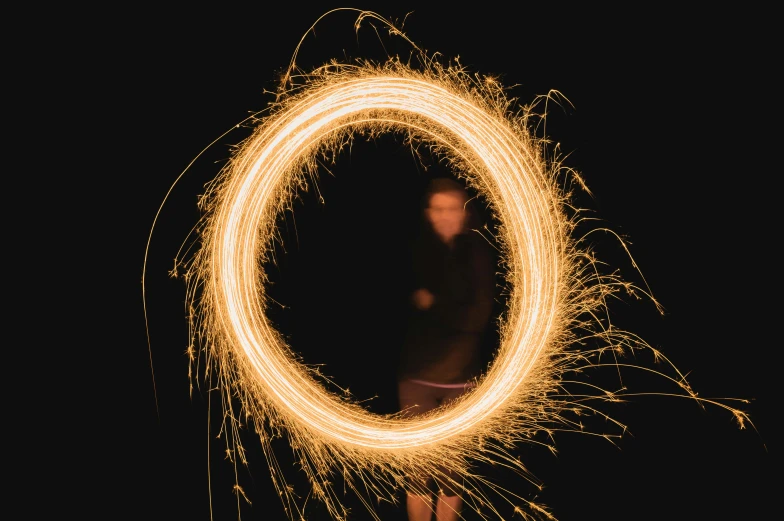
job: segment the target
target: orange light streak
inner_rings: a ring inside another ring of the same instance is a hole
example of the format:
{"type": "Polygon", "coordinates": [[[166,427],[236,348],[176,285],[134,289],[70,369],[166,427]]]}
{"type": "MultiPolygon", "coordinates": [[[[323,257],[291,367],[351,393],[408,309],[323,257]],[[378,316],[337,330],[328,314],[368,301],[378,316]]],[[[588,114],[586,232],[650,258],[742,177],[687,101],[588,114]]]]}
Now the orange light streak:
{"type": "MultiPolygon", "coordinates": [[[[392,501],[405,476],[413,472],[437,473],[441,464],[464,476],[476,509],[498,514],[482,489],[495,491],[526,519],[550,517],[543,508],[468,471],[469,460],[508,464],[535,483],[521,462],[510,455],[509,446],[531,440],[538,431],[581,430],[580,420],[569,420],[571,414],[599,413],[589,402],[617,400],[620,394],[595,389],[581,396],[564,392],[564,376],[598,364],[600,354],[652,348],[636,335],[606,325],[606,298],[620,291],[649,293],[602,271],[581,238],[572,237],[581,215],[570,212],[560,161],[545,158],[545,139],[536,139],[530,129],[531,107],[511,113],[511,104],[498,82],[470,77],[462,68],[429,61],[420,72],[395,59],[383,65],[328,65],[305,76],[304,85],[290,92],[265,116],[258,119],[255,133],[241,145],[204,197],[206,214],[200,225],[203,246],[185,265],[194,344],[203,350],[207,380],[215,376],[223,399],[228,455],[245,463],[239,432],[243,420],[256,427],[278,490],[292,519],[303,515],[271,450],[270,439],[285,431],[313,488],[312,494],[325,503],[336,520],[347,514],[331,484],[337,472],[360,496],[362,489],[392,501]],[[454,172],[483,195],[501,226],[494,232],[502,250],[510,296],[500,331],[501,343],[496,358],[475,389],[450,406],[421,417],[381,416],[327,391],[323,375],[302,363],[266,318],[264,262],[270,260],[276,219],[291,208],[291,198],[317,180],[320,159],[333,160],[355,137],[389,132],[404,133],[411,147],[426,145],[449,163],[454,172]],[[581,340],[593,341],[599,347],[577,348],[581,340]]],[[[698,397],[671,364],[672,376],[657,372],[678,385],[680,395],[729,409],[742,424],[746,415],[725,405],[698,397]]]]}

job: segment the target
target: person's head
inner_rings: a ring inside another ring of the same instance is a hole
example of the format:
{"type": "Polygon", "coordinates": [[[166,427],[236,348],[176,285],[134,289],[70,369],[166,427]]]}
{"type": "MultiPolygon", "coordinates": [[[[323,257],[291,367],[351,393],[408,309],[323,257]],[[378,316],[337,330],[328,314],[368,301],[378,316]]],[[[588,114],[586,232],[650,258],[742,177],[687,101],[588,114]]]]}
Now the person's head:
{"type": "Polygon", "coordinates": [[[451,243],[455,237],[465,230],[468,213],[467,204],[469,197],[464,187],[456,181],[448,178],[435,178],[430,183],[425,195],[425,216],[437,236],[445,243],[451,243]]]}

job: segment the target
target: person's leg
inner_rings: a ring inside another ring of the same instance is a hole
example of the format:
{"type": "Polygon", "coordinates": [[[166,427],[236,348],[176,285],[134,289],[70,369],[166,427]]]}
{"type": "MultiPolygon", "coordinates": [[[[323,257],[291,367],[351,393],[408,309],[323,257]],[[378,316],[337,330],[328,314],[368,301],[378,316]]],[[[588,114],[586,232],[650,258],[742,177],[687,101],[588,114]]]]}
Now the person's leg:
{"type": "MultiPolygon", "coordinates": [[[[400,409],[406,416],[411,417],[433,409],[438,405],[436,394],[432,388],[413,382],[405,380],[398,382],[398,396],[400,409]]],[[[406,508],[409,521],[431,521],[434,510],[433,499],[432,495],[422,495],[417,492],[423,492],[429,488],[429,481],[413,476],[408,479],[411,490],[406,493],[406,508]]]]}
{"type": "MultiPolygon", "coordinates": [[[[462,507],[462,498],[458,495],[460,476],[443,468],[443,478],[439,484],[439,492],[436,502],[435,517],[436,521],[456,521],[460,518],[460,514],[462,507]]],[[[472,386],[466,385],[465,387],[457,389],[445,389],[439,397],[439,403],[445,406],[469,390],[472,386]]]]}
{"type": "Polygon", "coordinates": [[[433,513],[433,502],[431,496],[423,496],[407,493],[406,499],[407,513],[409,521],[431,521],[433,513]]]}
{"type": "Polygon", "coordinates": [[[437,500],[436,509],[436,521],[457,521],[462,507],[462,500],[458,495],[453,496],[439,495],[437,500]]]}

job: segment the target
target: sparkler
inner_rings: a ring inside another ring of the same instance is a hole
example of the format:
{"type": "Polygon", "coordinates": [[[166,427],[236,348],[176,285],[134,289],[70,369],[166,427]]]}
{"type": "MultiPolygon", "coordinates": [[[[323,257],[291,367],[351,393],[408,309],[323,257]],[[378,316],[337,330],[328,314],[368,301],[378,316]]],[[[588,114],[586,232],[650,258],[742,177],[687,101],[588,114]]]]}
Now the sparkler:
{"type": "MultiPolygon", "coordinates": [[[[304,76],[304,84],[285,92],[269,113],[258,118],[255,133],[243,142],[204,198],[205,217],[199,227],[203,247],[183,265],[192,311],[192,363],[205,362],[203,372],[222,392],[227,452],[237,462],[246,463],[239,437],[241,418],[255,427],[285,506],[292,519],[304,516],[271,449],[271,439],[285,432],[312,487],[312,494],[324,503],[335,520],[347,514],[331,484],[340,475],[356,493],[391,499],[410,473],[438,474],[444,466],[464,477],[468,503],[488,514],[499,513],[484,490],[494,491],[526,519],[551,517],[545,509],[471,472],[469,461],[500,462],[535,480],[506,447],[531,439],[538,431],[580,430],[579,422],[569,416],[599,412],[589,404],[596,400],[617,400],[619,395],[599,390],[565,393],[566,375],[597,365],[601,353],[648,349],[661,359],[667,360],[634,334],[613,328],[606,319],[608,297],[622,291],[651,293],[601,271],[583,239],[573,237],[581,213],[571,212],[561,162],[546,156],[546,142],[531,133],[532,106],[515,112],[502,87],[493,79],[472,77],[458,65],[443,65],[428,59],[420,71],[395,59],[383,64],[330,64],[304,76]],[[303,364],[266,318],[264,263],[269,260],[278,216],[291,209],[295,193],[317,183],[319,161],[334,161],[353,139],[392,132],[403,133],[409,146],[426,145],[449,163],[454,173],[484,196],[501,227],[494,231],[502,250],[510,293],[508,309],[499,325],[501,342],[495,360],[474,390],[447,407],[422,416],[378,415],[327,391],[325,376],[303,364]],[[576,348],[584,340],[595,342],[593,348],[576,348]]],[[[743,426],[745,414],[722,403],[697,397],[673,365],[671,375],[658,373],[678,385],[678,394],[729,409],[743,426]]],[[[371,498],[364,501],[373,513],[371,498]]]]}

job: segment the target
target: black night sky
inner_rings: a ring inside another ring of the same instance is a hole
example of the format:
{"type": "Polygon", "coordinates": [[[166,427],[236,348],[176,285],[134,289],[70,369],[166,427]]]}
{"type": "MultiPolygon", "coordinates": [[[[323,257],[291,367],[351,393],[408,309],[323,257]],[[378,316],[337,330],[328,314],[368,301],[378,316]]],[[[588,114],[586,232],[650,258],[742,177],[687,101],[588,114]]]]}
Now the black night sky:
{"type": "MultiPolygon", "coordinates": [[[[653,9],[641,14],[520,6],[509,12],[481,2],[474,9],[419,7],[384,4],[363,6],[399,23],[405,16],[404,32],[421,48],[455,58],[473,72],[497,77],[523,105],[554,88],[574,105],[550,106],[546,131],[594,193],[578,200],[605,224],[628,239],[632,255],[666,314],[660,315],[651,303],[630,298],[614,305],[618,325],[639,334],[669,357],[685,374],[701,397],[744,397],[755,428],[739,429],[728,411],[678,398],[642,397],[606,409],[630,429],[616,446],[598,437],[564,433],[555,439],[559,455],[525,445],[518,452],[546,487],[539,493],[521,480],[508,482],[522,496],[546,504],[560,521],[600,520],[765,519],[773,503],[772,476],[780,438],[772,423],[774,366],[769,357],[782,343],[767,332],[774,313],[760,296],[767,286],[776,299],[769,242],[757,224],[770,219],[763,201],[772,169],[757,166],[766,155],[765,104],[751,94],[764,89],[768,41],[752,31],[743,39],[730,27],[749,22],[726,12],[705,17],[653,9]]],[[[167,276],[177,251],[200,216],[196,200],[249,129],[237,128],[207,150],[174,188],[160,214],[150,244],[146,283],[151,354],[148,349],[140,283],[146,244],[155,214],[175,179],[206,146],[251,113],[265,108],[303,33],[328,8],[286,3],[274,8],[187,7],[175,15],[131,13],[134,30],[105,28],[104,42],[118,42],[112,59],[104,61],[104,87],[115,88],[122,115],[116,122],[121,138],[107,146],[121,155],[127,174],[114,209],[125,223],[119,276],[128,282],[116,327],[123,346],[115,354],[118,431],[98,437],[119,442],[98,457],[110,491],[93,504],[100,518],[210,520],[210,481],[214,520],[237,520],[233,468],[220,452],[222,441],[208,438],[207,390],[189,392],[185,282],[167,276]]],[[[288,252],[273,271],[275,296],[293,307],[272,317],[309,363],[326,363],[334,376],[361,397],[379,393],[374,405],[380,413],[393,408],[395,346],[399,339],[401,270],[405,241],[416,222],[418,197],[424,178],[439,170],[419,171],[406,148],[388,138],[358,145],[323,181],[324,205],[310,192],[303,194],[293,226],[284,229],[288,252]]],[[[330,60],[408,55],[410,47],[369,19],[355,32],[356,13],[342,12],[328,16],[304,40],[298,61],[305,70],[330,60]]],[[[241,503],[243,521],[286,519],[252,432],[245,433],[251,467],[240,470],[240,480],[252,504],[241,503]]],[[[596,252],[633,282],[642,282],[622,250],[608,237],[597,237],[596,252]]],[[[663,381],[628,372],[626,384],[640,391],[669,389],[663,381]]],[[[382,520],[404,520],[402,507],[380,506],[382,520]]],[[[347,495],[355,521],[370,519],[359,504],[347,495]]],[[[312,504],[307,519],[326,520],[324,510],[312,504]]],[[[280,444],[282,462],[291,453],[280,444]]]]}

